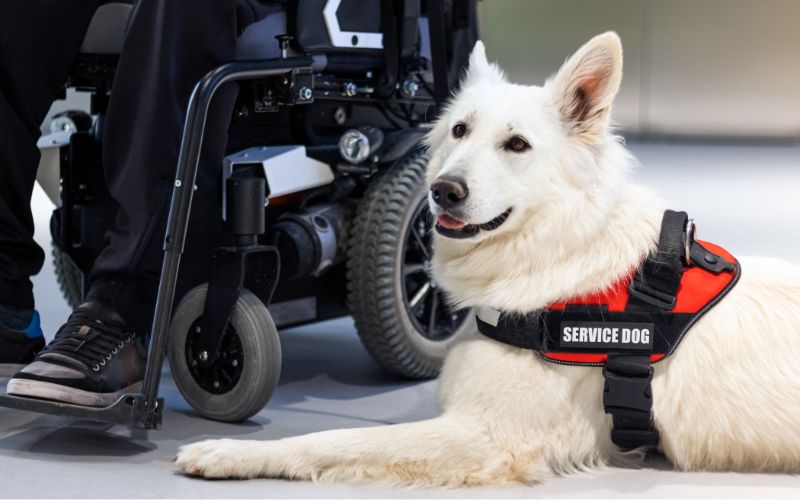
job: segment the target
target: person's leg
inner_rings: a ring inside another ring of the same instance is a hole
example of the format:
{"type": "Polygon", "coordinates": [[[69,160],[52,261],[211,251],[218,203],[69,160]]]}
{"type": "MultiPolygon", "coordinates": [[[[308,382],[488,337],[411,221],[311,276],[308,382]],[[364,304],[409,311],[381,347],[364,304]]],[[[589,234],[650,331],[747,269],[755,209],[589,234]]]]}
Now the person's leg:
{"type": "MultiPolygon", "coordinates": [[[[163,238],[186,110],[191,92],[197,81],[211,69],[233,59],[237,33],[236,0],[141,0],[136,8],[115,79],[104,138],[104,163],[110,190],[120,207],[115,222],[107,235],[109,242],[92,267],[89,298],[110,304],[141,333],[149,330],[155,293],[161,268],[163,238]]],[[[227,131],[237,87],[228,87],[220,91],[208,116],[194,205],[192,231],[209,231],[208,237],[192,237],[195,242],[218,241],[218,177],[227,139],[227,131]]]]}
{"type": "MultiPolygon", "coordinates": [[[[108,244],[93,266],[87,303],[78,308],[39,357],[9,382],[8,394],[58,400],[82,405],[105,406],[113,402],[123,393],[136,391],[143,376],[146,350],[142,338],[148,334],[160,268],[165,223],[187,104],[193,86],[208,70],[233,59],[237,33],[236,0],[139,0],[135,7],[113,85],[104,138],[104,162],[109,189],[121,208],[108,235],[108,244]]],[[[199,245],[219,243],[218,179],[236,87],[222,89],[209,114],[192,220],[193,238],[199,245]]]]}
{"type": "MultiPolygon", "coordinates": [[[[139,331],[149,333],[163,256],[163,239],[187,105],[194,85],[210,70],[233,59],[238,36],[248,25],[286,7],[282,1],[244,0],[141,2],[125,43],[131,45],[117,72],[104,137],[104,163],[110,190],[121,208],[108,235],[109,242],[92,267],[89,297],[111,305],[139,331]],[[141,60],[151,61],[161,77],[151,79],[152,84],[142,85],[141,60]],[[154,38],[142,25],[151,26],[158,32],[169,26],[171,41],[165,45],[154,38]],[[136,58],[126,57],[135,50],[136,58]]],[[[238,93],[238,84],[227,84],[217,92],[207,118],[184,262],[203,269],[222,236],[220,174],[234,102],[238,93]]]]}
{"type": "Polygon", "coordinates": [[[5,0],[0,7],[0,376],[6,376],[20,364],[30,361],[43,344],[34,309],[34,301],[30,277],[40,271],[44,258],[43,250],[32,240],[34,230],[30,202],[39,159],[39,151],[36,144],[40,134],[40,125],[63,85],[99,0],[61,0],[57,2],[37,0],[5,0]]]}

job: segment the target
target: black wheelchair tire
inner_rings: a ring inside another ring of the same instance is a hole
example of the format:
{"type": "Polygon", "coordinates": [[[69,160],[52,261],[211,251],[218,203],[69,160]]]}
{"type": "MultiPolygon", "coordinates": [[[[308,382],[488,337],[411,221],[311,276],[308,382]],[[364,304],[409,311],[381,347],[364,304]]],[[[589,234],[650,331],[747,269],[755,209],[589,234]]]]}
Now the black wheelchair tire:
{"type": "Polygon", "coordinates": [[[56,280],[61,292],[69,307],[74,309],[81,304],[83,296],[83,273],[66,254],[55,243],[51,243],[51,252],[56,280]]]}
{"type": "Polygon", "coordinates": [[[266,307],[258,297],[246,289],[242,291],[233,309],[229,322],[241,342],[244,360],[239,378],[233,388],[223,394],[215,394],[205,390],[192,374],[186,354],[187,338],[193,325],[202,317],[208,285],[203,284],[189,291],[175,308],[169,330],[169,363],[174,380],[184,398],[197,413],[209,419],[227,422],[240,422],[248,419],[265,407],[277,386],[281,370],[281,349],[277,329],[266,307]]]}
{"type": "Polygon", "coordinates": [[[348,304],[354,319],[358,334],[367,351],[382,367],[395,374],[409,378],[424,379],[438,376],[446,355],[454,344],[475,335],[476,328],[471,311],[467,313],[445,339],[433,340],[423,335],[420,324],[413,321],[403,288],[402,264],[409,227],[415,215],[426,201],[425,171],[429,158],[427,151],[415,150],[401,158],[385,171],[371,180],[360,203],[350,232],[347,267],[348,271],[348,304]]]}

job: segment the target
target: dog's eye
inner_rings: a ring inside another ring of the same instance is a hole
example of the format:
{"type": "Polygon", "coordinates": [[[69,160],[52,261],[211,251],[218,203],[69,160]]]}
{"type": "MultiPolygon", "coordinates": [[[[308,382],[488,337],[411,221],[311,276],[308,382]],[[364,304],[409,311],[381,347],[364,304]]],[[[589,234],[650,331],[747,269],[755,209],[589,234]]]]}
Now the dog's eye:
{"type": "Polygon", "coordinates": [[[452,129],[452,133],[453,137],[457,138],[461,138],[462,137],[466,134],[467,128],[465,124],[461,123],[457,123],[452,129]]]}
{"type": "Polygon", "coordinates": [[[527,141],[521,137],[515,136],[508,140],[505,145],[506,149],[517,153],[526,151],[531,148],[527,141]]]}

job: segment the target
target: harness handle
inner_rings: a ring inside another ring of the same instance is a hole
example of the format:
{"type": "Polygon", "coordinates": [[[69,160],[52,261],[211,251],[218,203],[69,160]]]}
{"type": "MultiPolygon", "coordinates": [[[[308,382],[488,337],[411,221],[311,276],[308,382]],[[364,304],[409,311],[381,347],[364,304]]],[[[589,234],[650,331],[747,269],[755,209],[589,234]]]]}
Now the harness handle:
{"type": "Polygon", "coordinates": [[[648,257],[630,283],[628,291],[630,296],[628,307],[632,310],[637,310],[639,305],[645,309],[653,306],[669,311],[674,308],[677,295],[684,269],[684,259],[686,236],[685,230],[689,219],[687,213],[666,210],[663,216],[660,235],[656,252],[648,257]]]}

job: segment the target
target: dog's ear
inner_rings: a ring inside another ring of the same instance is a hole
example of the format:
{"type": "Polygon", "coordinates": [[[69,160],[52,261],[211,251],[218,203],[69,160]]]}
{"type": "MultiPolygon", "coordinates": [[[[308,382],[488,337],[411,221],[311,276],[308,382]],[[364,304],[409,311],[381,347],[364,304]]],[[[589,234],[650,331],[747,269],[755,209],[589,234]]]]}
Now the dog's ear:
{"type": "Polygon", "coordinates": [[[622,75],[622,46],[618,35],[613,32],[607,32],[591,39],[566,61],[559,71],[545,86],[550,90],[563,119],[567,125],[571,134],[577,136],[588,143],[594,144],[604,135],[608,127],[611,104],[619,89],[622,75]]]}
{"type": "Polygon", "coordinates": [[[468,85],[482,81],[496,82],[499,83],[504,81],[504,76],[502,71],[498,68],[496,64],[490,63],[487,58],[484,44],[479,39],[476,43],[470,55],[469,59],[468,66],[464,80],[464,84],[468,85]]]}

